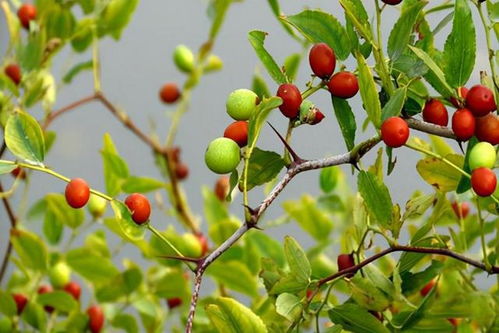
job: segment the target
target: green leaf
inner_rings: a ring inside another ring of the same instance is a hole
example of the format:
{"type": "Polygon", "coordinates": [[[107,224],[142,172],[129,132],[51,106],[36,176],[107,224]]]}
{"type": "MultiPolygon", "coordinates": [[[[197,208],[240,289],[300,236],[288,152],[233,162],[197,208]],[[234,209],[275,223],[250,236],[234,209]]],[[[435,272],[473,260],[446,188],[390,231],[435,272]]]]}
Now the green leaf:
{"type": "Polygon", "coordinates": [[[343,304],[335,307],[328,312],[330,318],[336,325],[342,325],[344,329],[356,333],[389,333],[390,331],[380,323],[381,322],[363,308],[355,304],[343,304]]]}
{"type": "Polygon", "coordinates": [[[423,287],[440,273],[444,267],[443,263],[439,261],[433,260],[430,266],[423,271],[414,274],[409,272],[405,272],[402,276],[402,290],[404,294],[409,294],[414,293],[422,289],[423,287]]]}
{"type": "Polygon", "coordinates": [[[50,221],[55,221],[68,226],[73,229],[78,228],[84,221],[85,216],[83,209],[75,209],[70,207],[67,203],[64,195],[55,193],[51,193],[46,195],[45,200],[47,206],[46,217],[44,217],[50,221]]]}
{"type": "Polygon", "coordinates": [[[380,225],[386,228],[389,228],[392,214],[392,209],[393,203],[388,189],[386,185],[369,172],[361,171],[359,174],[357,183],[359,192],[363,198],[368,211],[376,220],[380,225]]]}
{"type": "Polygon", "coordinates": [[[356,55],[358,66],[359,87],[364,107],[367,113],[369,120],[373,123],[376,128],[379,128],[381,124],[381,105],[378,96],[378,94],[372,73],[366,62],[365,58],[358,52],[356,55]]]}
{"type": "Polygon", "coordinates": [[[53,307],[55,309],[62,312],[70,312],[77,307],[77,303],[73,297],[68,293],[64,291],[52,291],[54,292],[45,293],[37,296],[37,300],[41,305],[53,307]]]}
{"type": "Polygon", "coordinates": [[[302,35],[312,42],[315,43],[323,42],[329,45],[334,51],[337,58],[344,61],[350,53],[351,48],[351,44],[345,29],[334,16],[325,12],[318,10],[305,10],[297,14],[282,19],[294,26],[302,35]]]}
{"type": "Polygon", "coordinates": [[[409,42],[413,29],[414,24],[418,18],[419,14],[423,8],[428,2],[424,1],[417,1],[408,8],[402,11],[401,15],[395,24],[392,29],[389,37],[387,49],[388,49],[388,54],[392,61],[396,61],[406,48],[406,47],[409,42]]]}
{"type": "MultiPolygon", "coordinates": [[[[456,190],[461,176],[460,172],[437,158],[431,157],[418,161],[416,168],[421,177],[429,184],[439,191],[448,192],[456,190]]],[[[456,154],[455,154],[445,156],[445,158],[460,168],[462,168],[464,161],[463,156],[456,154]]]]}
{"type": "Polygon", "coordinates": [[[267,33],[260,31],[255,30],[248,33],[248,38],[257,55],[273,80],[278,84],[282,84],[287,82],[287,79],[275,61],[272,57],[267,51],[264,47],[264,41],[267,33]]]}
{"type": "MultiPolygon", "coordinates": [[[[94,37],[93,32],[93,27],[95,24],[95,19],[87,17],[80,20],[77,25],[74,33],[71,39],[71,45],[73,49],[77,52],[83,52],[88,49],[92,42],[94,37]]],[[[64,82],[66,82],[66,75],[63,79],[64,82]]],[[[82,64],[88,63],[87,61],[82,64]]],[[[79,72],[82,70],[78,70],[78,74],[79,72]]]]}
{"type": "Polygon", "coordinates": [[[113,200],[111,202],[111,206],[115,214],[116,221],[119,225],[121,231],[126,237],[129,241],[137,241],[143,238],[146,224],[139,225],[134,222],[131,217],[131,214],[127,206],[123,203],[119,201],[113,200]]]}
{"type": "Polygon", "coordinates": [[[114,144],[110,135],[107,132],[104,136],[104,145],[101,153],[103,161],[104,176],[106,188],[107,193],[111,196],[115,196],[122,191],[121,190],[122,185],[129,176],[129,172],[128,167],[126,163],[119,155],[114,144]]]}
{"type": "Polygon", "coordinates": [[[444,48],[443,58],[445,64],[443,68],[447,82],[453,87],[457,88],[464,85],[469,79],[475,65],[476,49],[476,40],[475,29],[471,11],[467,0],[455,0],[453,25],[452,30],[447,39],[444,48]]]}
{"type": "Polygon", "coordinates": [[[295,35],[295,34],[294,30],[284,21],[279,19],[281,18],[282,13],[281,13],[279,4],[277,0],[268,0],[268,3],[271,8],[274,15],[279,21],[288,34],[294,38],[298,40],[300,39],[295,35]]]}
{"type": "Polygon", "coordinates": [[[215,225],[221,221],[229,219],[229,215],[228,213],[227,206],[222,203],[216,196],[212,190],[205,186],[202,186],[202,193],[204,201],[204,214],[207,222],[209,226],[211,225],[215,225]]]}
{"type": "Polygon", "coordinates": [[[279,267],[283,267],[285,265],[285,261],[284,252],[280,243],[271,237],[264,233],[255,230],[255,231],[250,230],[246,234],[245,239],[256,247],[260,253],[260,257],[264,257],[271,258],[277,263],[279,267]]]}
{"type": "Polygon", "coordinates": [[[291,293],[296,294],[304,292],[309,285],[309,280],[303,280],[297,277],[296,274],[291,273],[284,276],[277,281],[275,283],[269,291],[269,295],[278,295],[282,293],[291,293]]]}
{"type": "Polygon", "coordinates": [[[253,333],[264,333],[268,332],[267,328],[260,317],[259,317],[249,309],[235,300],[230,298],[221,297],[216,299],[213,303],[206,306],[206,313],[212,324],[219,332],[230,333],[252,332],[253,333]]]}
{"type": "Polygon", "coordinates": [[[295,239],[289,236],[286,236],[284,242],[284,251],[286,259],[290,268],[290,272],[295,275],[298,281],[304,281],[308,282],[310,278],[311,274],[311,269],[310,264],[307,258],[305,253],[301,247],[295,239]]]}
{"type": "Polygon", "coordinates": [[[233,218],[224,218],[226,219],[216,221],[216,223],[209,225],[208,232],[210,237],[216,245],[220,245],[226,240],[240,227],[241,223],[237,219],[233,218]]]}
{"type": "Polygon", "coordinates": [[[20,258],[22,263],[28,268],[39,271],[46,271],[48,266],[48,260],[47,249],[44,243],[37,235],[18,229],[11,229],[11,241],[15,251],[20,258]]]}
{"type": "Polygon", "coordinates": [[[81,62],[75,65],[64,75],[62,79],[64,83],[69,84],[70,84],[75,77],[79,74],[83,72],[83,71],[90,70],[93,68],[93,63],[92,59],[87,61],[81,62]]]}
{"type": "Polygon", "coordinates": [[[337,97],[331,96],[333,105],[334,112],[343,136],[346,146],[349,151],[355,146],[355,133],[357,128],[354,114],[347,100],[337,97]]]}
{"type": "Polygon", "coordinates": [[[390,298],[379,289],[372,280],[367,278],[363,278],[359,273],[349,281],[348,285],[350,289],[351,293],[351,297],[361,306],[366,309],[374,311],[382,312],[389,306],[390,302],[390,298]]]}
{"type": "Polygon", "coordinates": [[[72,269],[83,277],[93,283],[103,283],[108,281],[120,273],[118,270],[113,264],[110,259],[97,255],[89,251],[85,248],[70,250],[66,256],[67,263],[72,269]]]}
{"type": "Polygon", "coordinates": [[[101,13],[98,23],[99,31],[99,36],[102,36],[106,34],[110,34],[116,40],[120,39],[123,30],[129,22],[140,0],[111,0],[104,9],[101,13]]]}
{"type": "Polygon", "coordinates": [[[17,314],[17,308],[14,299],[11,294],[4,291],[0,290],[0,313],[2,313],[9,317],[12,317],[17,314]]]}
{"type": "Polygon", "coordinates": [[[260,100],[262,100],[271,96],[270,92],[267,85],[265,81],[260,74],[258,70],[254,75],[253,77],[251,90],[255,92],[258,96],[260,100]]]}
{"type": "Polygon", "coordinates": [[[135,291],[139,286],[142,280],[141,272],[138,268],[134,267],[127,270],[115,276],[111,279],[105,284],[99,286],[99,287],[96,291],[96,296],[99,302],[110,302],[117,301],[121,297],[128,295],[135,291]]]}
{"type": "Polygon", "coordinates": [[[369,18],[361,0],[339,0],[339,1],[345,12],[345,14],[352,23],[358,32],[365,40],[371,44],[374,43],[372,35],[371,27],[369,22],[369,18]]]}
{"type": "Polygon", "coordinates": [[[166,184],[154,178],[142,177],[130,176],[132,177],[128,177],[122,185],[122,190],[127,193],[133,193],[137,192],[142,193],[148,192],[163,188],[167,185],[166,184]]]}
{"type": "Polygon", "coordinates": [[[13,170],[17,168],[17,165],[12,163],[11,161],[6,161],[0,160],[0,174],[5,174],[9,173],[13,170]]]}
{"type": "Polygon", "coordinates": [[[212,277],[218,282],[232,290],[240,292],[246,295],[254,297],[258,295],[257,281],[253,275],[246,266],[246,265],[238,261],[232,260],[231,261],[223,262],[216,261],[207,269],[206,273],[212,277]]]}
{"type": "Polygon", "coordinates": [[[44,159],[45,153],[45,146],[43,133],[36,119],[27,113],[19,111],[14,113],[8,118],[5,130],[5,142],[10,151],[17,157],[30,163],[41,165],[44,159]]]}
{"type": "Polygon", "coordinates": [[[116,328],[120,329],[128,333],[137,333],[139,332],[139,328],[137,323],[135,317],[129,314],[123,313],[119,313],[113,317],[111,323],[112,326],[116,328]]]}
{"type": "Polygon", "coordinates": [[[260,150],[259,148],[255,147],[252,152],[251,156],[249,160],[247,183],[247,190],[251,190],[254,186],[262,185],[270,181],[276,177],[285,165],[284,161],[279,154],[269,151],[260,150]]]}
{"type": "Polygon", "coordinates": [[[276,312],[292,322],[298,319],[302,315],[303,309],[303,305],[300,298],[292,294],[286,293],[282,293],[277,297],[276,302],[276,312]]]}
{"type": "Polygon", "coordinates": [[[282,104],[282,99],[278,97],[271,97],[260,102],[256,110],[251,117],[249,122],[248,139],[248,150],[252,150],[256,143],[266,119],[272,110],[276,108],[282,104]]]}
{"type": "Polygon", "coordinates": [[[76,24],[76,20],[74,16],[69,7],[64,7],[59,5],[55,5],[46,15],[46,25],[47,39],[58,38],[64,41],[65,40],[71,37],[75,29],[76,24]]]}
{"type": "Polygon", "coordinates": [[[333,191],[336,187],[340,178],[343,176],[340,168],[336,166],[332,166],[330,167],[322,168],[320,174],[320,176],[319,181],[321,190],[325,193],[329,193],[333,191]]]}
{"type": "Polygon", "coordinates": [[[284,72],[289,82],[293,82],[295,79],[298,72],[299,66],[302,58],[300,53],[294,53],[286,57],[284,64],[284,72]]]}
{"type": "Polygon", "coordinates": [[[395,90],[394,94],[390,97],[389,101],[385,104],[382,110],[382,121],[383,121],[391,117],[398,116],[402,110],[406,100],[407,94],[407,86],[405,86],[395,90]]]}
{"type": "Polygon", "coordinates": [[[214,12],[212,26],[211,25],[209,36],[211,40],[214,40],[218,33],[221,27],[225,17],[227,11],[233,1],[231,0],[216,0],[212,2],[212,6],[211,10],[214,12]]]}
{"type": "Polygon", "coordinates": [[[17,52],[19,60],[20,65],[23,70],[30,71],[35,69],[39,70],[40,65],[45,50],[47,46],[47,42],[42,34],[30,34],[27,39],[25,44],[23,43],[18,45],[17,52]]]}

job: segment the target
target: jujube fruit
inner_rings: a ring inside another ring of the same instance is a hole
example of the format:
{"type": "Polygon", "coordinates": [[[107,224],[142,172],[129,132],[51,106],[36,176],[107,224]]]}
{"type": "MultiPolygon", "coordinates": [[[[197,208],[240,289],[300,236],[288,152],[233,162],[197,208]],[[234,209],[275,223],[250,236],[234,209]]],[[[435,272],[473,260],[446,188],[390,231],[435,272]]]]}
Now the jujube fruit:
{"type": "Polygon", "coordinates": [[[4,68],[4,72],[7,77],[8,77],[13,81],[15,85],[19,85],[21,81],[22,77],[21,69],[20,69],[19,65],[15,64],[9,64],[4,68]]]}
{"type": "Polygon", "coordinates": [[[457,99],[453,97],[452,97],[449,99],[453,106],[459,109],[464,107],[464,103],[462,102],[465,102],[467,94],[469,90],[465,87],[460,87],[456,89],[458,96],[461,99],[457,99]]]}
{"type": "Polygon", "coordinates": [[[395,148],[399,147],[403,145],[407,142],[409,135],[409,128],[406,121],[399,117],[390,117],[384,121],[381,127],[381,137],[385,144],[390,147],[395,148]]]}
{"type": "Polygon", "coordinates": [[[390,5],[396,5],[402,2],[402,0],[382,0],[383,3],[390,5]]]}
{"type": "Polygon", "coordinates": [[[236,121],[227,126],[227,127],[224,132],[224,137],[231,139],[236,142],[239,146],[239,147],[243,147],[247,145],[248,135],[248,122],[246,121],[236,121]]]}
{"type": "Polygon", "coordinates": [[[451,206],[454,212],[458,219],[465,219],[469,213],[470,209],[470,207],[468,203],[466,202],[459,203],[457,202],[453,202],[452,201],[451,206]]]}
{"type": "Polygon", "coordinates": [[[309,63],[314,74],[320,78],[325,79],[330,77],[334,71],[336,63],[336,60],[334,52],[327,44],[323,43],[319,43],[314,45],[311,49],[309,53],[309,63]]]}
{"type": "Polygon", "coordinates": [[[175,175],[178,180],[183,180],[187,178],[189,174],[189,169],[186,163],[179,163],[175,165],[175,175]]]}
{"type": "Polygon", "coordinates": [[[181,238],[182,242],[183,252],[186,257],[196,258],[201,257],[202,253],[202,244],[200,243],[198,237],[191,233],[184,233],[181,238]]]}
{"type": "Polygon", "coordinates": [[[209,249],[208,240],[206,236],[201,232],[197,232],[199,233],[195,233],[196,238],[198,239],[201,246],[201,256],[205,256],[209,249]]]}
{"type": "Polygon", "coordinates": [[[67,202],[71,207],[76,209],[85,206],[89,199],[90,195],[90,190],[85,180],[79,178],[75,178],[70,181],[67,185],[65,191],[65,197],[67,202]]]}
{"type": "Polygon", "coordinates": [[[105,212],[107,204],[107,200],[97,195],[93,194],[91,194],[88,203],[87,208],[91,215],[95,218],[101,217],[105,212]]]}
{"type": "Polygon", "coordinates": [[[460,141],[466,141],[470,139],[474,135],[475,131],[475,119],[472,113],[467,109],[458,109],[454,114],[452,118],[452,129],[456,138],[460,141]]]}
{"type": "MultiPolygon", "coordinates": [[[[37,292],[40,295],[53,292],[53,288],[51,286],[47,285],[44,285],[40,286],[37,292]]],[[[49,312],[47,313],[52,313],[54,310],[55,309],[51,306],[45,305],[47,306],[44,306],[45,311],[49,312]]]]}
{"type": "Polygon", "coordinates": [[[81,288],[79,284],[77,282],[71,281],[64,286],[63,290],[70,294],[76,301],[78,301],[80,297],[81,293],[81,288]]]}
{"type": "Polygon", "coordinates": [[[473,189],[478,196],[485,197],[489,196],[494,193],[497,185],[497,179],[495,173],[490,169],[483,167],[481,167],[474,170],[471,175],[471,184],[473,189]]]}
{"type": "Polygon", "coordinates": [[[28,299],[24,294],[18,293],[13,293],[12,296],[16,304],[17,310],[17,314],[21,314],[23,311],[28,301],[28,299]]]}
{"type": "Polygon", "coordinates": [[[475,118],[476,124],[475,130],[475,134],[478,140],[488,142],[494,145],[499,144],[499,120],[498,116],[492,113],[490,113],[483,117],[479,117],[475,118]]]}
{"type": "Polygon", "coordinates": [[[223,62],[221,58],[215,55],[211,54],[208,58],[203,69],[206,72],[220,71],[223,67],[223,62]]]}
{"type": "MultiPolygon", "coordinates": [[[[349,268],[355,266],[354,258],[352,254],[340,254],[337,258],[337,260],[338,270],[341,271],[349,268]]],[[[346,275],[345,276],[349,278],[354,276],[355,273],[350,273],[346,275]]]]}
{"type": "Polygon", "coordinates": [[[90,306],[87,310],[87,314],[89,318],[88,326],[89,330],[93,333],[99,333],[103,327],[105,318],[104,314],[100,306],[96,305],[92,305],[94,306],[90,306]]]}
{"type": "Polygon", "coordinates": [[[479,117],[487,115],[490,112],[496,109],[496,105],[493,92],[487,87],[483,85],[474,85],[468,92],[466,98],[466,107],[472,112],[474,116],[479,117]]]}
{"type": "Polygon", "coordinates": [[[432,290],[436,283],[435,280],[432,280],[426,284],[420,291],[420,294],[424,297],[432,290]]]}
{"type": "Polygon", "coordinates": [[[487,142],[479,142],[472,148],[469,157],[469,165],[471,170],[478,169],[476,168],[482,167],[489,168],[493,168],[495,164],[497,155],[493,145],[487,142]]]}
{"type": "Polygon", "coordinates": [[[70,281],[71,270],[68,265],[63,262],[59,262],[50,268],[49,272],[49,276],[50,282],[53,286],[57,288],[61,288],[65,285],[70,281]]]}
{"type": "Polygon", "coordinates": [[[323,120],[325,116],[324,115],[314,104],[314,103],[309,100],[304,99],[306,100],[303,100],[300,106],[300,113],[299,117],[301,122],[313,125],[317,124],[323,120]]]}
{"type": "Polygon", "coordinates": [[[258,95],[257,95],[252,91],[248,89],[238,89],[230,93],[226,101],[226,109],[228,114],[235,120],[248,120],[253,114],[259,101],[258,95]]]}
{"type": "Polygon", "coordinates": [[[139,193],[133,193],[127,197],[124,204],[128,207],[131,212],[131,216],[133,221],[137,224],[142,224],[148,221],[151,211],[151,207],[149,201],[146,196],[139,193]]]}
{"type": "Polygon", "coordinates": [[[434,124],[442,126],[447,126],[448,122],[448,113],[443,103],[436,99],[431,99],[425,103],[422,114],[424,121],[434,124]]]}
{"type": "Polygon", "coordinates": [[[165,103],[170,104],[176,102],[179,98],[181,94],[177,84],[173,83],[165,83],[161,88],[159,94],[161,100],[165,103]]]}
{"type": "Polygon", "coordinates": [[[11,171],[12,176],[14,176],[16,178],[22,179],[22,180],[26,179],[26,172],[21,167],[17,167],[11,171]]]}
{"type": "Polygon", "coordinates": [[[356,95],[359,89],[358,80],[356,76],[352,73],[347,71],[339,72],[332,76],[328,84],[328,89],[332,95],[340,98],[347,99],[352,97],[356,95]]]}
{"type": "Polygon", "coordinates": [[[172,309],[177,307],[181,305],[182,303],[182,299],[177,297],[173,297],[175,298],[171,298],[167,299],[167,303],[169,308],[172,309]]]}
{"type": "Polygon", "coordinates": [[[230,180],[228,176],[220,176],[215,183],[214,192],[217,198],[221,201],[225,201],[230,189],[230,180]]]}
{"type": "Polygon", "coordinates": [[[276,95],[282,99],[282,103],[279,108],[283,115],[289,118],[294,118],[298,116],[300,106],[302,102],[302,98],[301,94],[299,90],[295,85],[291,84],[281,84],[278,89],[276,95]]]}
{"type": "Polygon", "coordinates": [[[36,18],[37,11],[35,6],[31,4],[22,4],[18,10],[17,15],[19,19],[21,24],[25,29],[29,29],[30,21],[35,20],[36,18]]]}
{"type": "Polygon", "coordinates": [[[218,138],[212,141],[208,146],[205,153],[205,162],[209,169],[214,172],[220,174],[224,174],[232,172],[236,168],[240,161],[240,150],[238,144],[234,141],[230,139],[221,137],[223,138],[218,138]]]}
{"type": "Polygon", "coordinates": [[[185,73],[191,73],[194,68],[194,55],[190,49],[187,46],[183,45],[178,45],[175,49],[173,55],[173,60],[175,64],[179,70],[185,73]]]}

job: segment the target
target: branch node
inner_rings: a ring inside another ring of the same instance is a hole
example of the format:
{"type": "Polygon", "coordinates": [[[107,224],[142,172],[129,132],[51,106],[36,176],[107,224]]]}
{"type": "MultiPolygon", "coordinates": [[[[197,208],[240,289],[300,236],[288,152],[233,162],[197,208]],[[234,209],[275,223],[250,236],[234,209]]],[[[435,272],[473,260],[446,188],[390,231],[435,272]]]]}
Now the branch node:
{"type": "Polygon", "coordinates": [[[279,138],[293,159],[293,161],[287,169],[292,168],[306,162],[306,160],[305,160],[298,156],[298,155],[291,147],[282,136],[272,125],[269,121],[268,124],[273,130],[279,138]]]}

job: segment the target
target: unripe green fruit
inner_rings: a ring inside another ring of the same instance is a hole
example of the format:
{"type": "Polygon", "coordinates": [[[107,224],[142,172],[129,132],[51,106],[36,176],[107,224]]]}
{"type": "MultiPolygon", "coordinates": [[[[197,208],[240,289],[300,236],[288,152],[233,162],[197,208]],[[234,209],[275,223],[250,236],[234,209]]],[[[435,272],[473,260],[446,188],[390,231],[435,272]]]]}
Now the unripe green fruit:
{"type": "Polygon", "coordinates": [[[0,333],[8,333],[13,331],[12,322],[8,317],[1,317],[0,320],[0,333]]]}
{"type": "Polygon", "coordinates": [[[226,104],[227,113],[235,120],[246,120],[250,119],[256,108],[258,101],[258,97],[253,91],[246,89],[237,89],[230,94],[227,99],[226,104]]]}
{"type": "Polygon", "coordinates": [[[470,169],[472,170],[476,169],[480,167],[485,167],[491,169],[494,167],[496,160],[496,152],[494,148],[490,143],[486,142],[478,142],[472,149],[469,156],[469,161],[470,169]]]}
{"type": "Polygon", "coordinates": [[[205,153],[205,162],[209,169],[214,172],[220,174],[224,174],[232,172],[236,168],[239,163],[240,159],[240,152],[238,144],[234,141],[230,139],[221,137],[223,138],[218,138],[212,141],[208,146],[205,153]]]}
{"type": "Polygon", "coordinates": [[[107,201],[101,197],[96,195],[91,194],[87,207],[92,216],[95,218],[101,217],[104,213],[106,209],[107,201]]]}
{"type": "Polygon", "coordinates": [[[61,288],[65,286],[66,284],[70,282],[70,279],[71,271],[68,265],[63,262],[59,262],[49,270],[49,277],[51,285],[56,288],[61,288]]]}
{"type": "Polygon", "coordinates": [[[210,55],[205,65],[204,70],[206,72],[220,71],[223,67],[223,61],[218,56],[214,55],[210,55]]]}
{"type": "Polygon", "coordinates": [[[178,45],[175,49],[173,55],[173,59],[175,64],[179,70],[185,73],[189,73],[193,71],[194,65],[194,56],[192,52],[187,46],[183,45],[178,45]]]}
{"type": "Polygon", "coordinates": [[[188,257],[195,258],[197,258],[201,256],[202,252],[202,248],[201,244],[198,239],[194,234],[188,233],[186,233],[182,235],[182,240],[183,244],[184,252],[183,254],[188,257]]]}

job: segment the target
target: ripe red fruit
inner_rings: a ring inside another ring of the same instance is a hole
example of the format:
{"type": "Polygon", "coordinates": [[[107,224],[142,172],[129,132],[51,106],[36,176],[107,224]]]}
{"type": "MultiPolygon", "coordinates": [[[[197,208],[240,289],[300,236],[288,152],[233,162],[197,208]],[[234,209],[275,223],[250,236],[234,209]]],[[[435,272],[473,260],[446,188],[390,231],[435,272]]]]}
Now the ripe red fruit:
{"type": "Polygon", "coordinates": [[[90,191],[86,181],[80,178],[75,178],[70,181],[67,185],[65,191],[65,197],[67,202],[71,207],[76,209],[85,206],[89,199],[90,195],[90,191]]]}
{"type": "Polygon", "coordinates": [[[470,139],[474,135],[475,131],[475,119],[472,113],[467,109],[458,109],[454,114],[452,118],[452,129],[455,135],[459,141],[466,141],[470,139]]]}
{"type": "Polygon", "coordinates": [[[465,219],[469,213],[470,209],[470,207],[468,203],[466,202],[460,203],[456,202],[452,202],[451,205],[454,212],[458,219],[465,219]]]}
{"type": "Polygon", "coordinates": [[[184,163],[177,163],[175,167],[175,174],[177,179],[179,180],[183,180],[187,178],[189,174],[189,170],[188,166],[184,163]]]}
{"type": "Polygon", "coordinates": [[[460,87],[456,89],[458,95],[462,100],[461,100],[459,100],[453,97],[450,98],[450,102],[451,102],[453,106],[459,109],[464,107],[463,100],[466,100],[467,94],[469,90],[465,87],[460,87]]]}
{"type": "Polygon", "coordinates": [[[490,112],[496,109],[496,105],[493,92],[487,87],[483,85],[476,85],[471,88],[467,94],[466,99],[466,107],[472,112],[474,116],[479,117],[487,115],[490,112]]]}
{"type": "Polygon", "coordinates": [[[177,297],[173,298],[167,299],[167,303],[169,308],[172,309],[181,305],[182,303],[182,299],[177,297]]]}
{"type": "Polygon", "coordinates": [[[165,103],[170,104],[176,102],[180,96],[180,91],[177,85],[178,84],[172,83],[165,83],[160,90],[159,95],[161,100],[165,103]]]}
{"type": "Polygon", "coordinates": [[[336,58],[334,52],[327,44],[323,43],[319,43],[314,45],[311,49],[309,53],[309,62],[312,70],[314,74],[320,78],[325,79],[330,77],[334,71],[336,63],[336,58]]]}
{"type": "MultiPolygon", "coordinates": [[[[341,271],[351,267],[355,266],[355,264],[353,254],[340,254],[337,258],[337,260],[338,270],[341,271]]],[[[353,277],[355,273],[350,273],[346,275],[345,276],[349,278],[353,277]]]]}
{"type": "Polygon", "coordinates": [[[208,240],[204,234],[200,232],[195,234],[196,237],[199,241],[201,245],[201,250],[202,248],[201,255],[202,257],[205,256],[209,249],[208,240]]]}
{"type": "Polygon", "coordinates": [[[399,117],[390,117],[384,121],[381,127],[381,137],[385,144],[390,147],[395,148],[399,147],[403,145],[407,142],[409,135],[409,128],[405,120],[399,117]]]}
{"type": "Polygon", "coordinates": [[[25,307],[28,301],[28,298],[23,294],[17,293],[13,293],[12,296],[16,304],[17,310],[17,314],[21,314],[25,307]]]}
{"type": "Polygon", "coordinates": [[[331,78],[328,84],[328,88],[331,94],[334,96],[346,99],[352,97],[358,93],[359,87],[357,77],[352,73],[347,71],[343,71],[335,74],[331,78]]]}
{"type": "Polygon", "coordinates": [[[26,29],[29,29],[30,21],[35,20],[36,18],[37,13],[36,8],[34,5],[30,4],[25,4],[21,5],[17,13],[17,14],[22,26],[26,29]]]}
{"type": "Polygon", "coordinates": [[[77,282],[71,281],[65,285],[63,289],[68,293],[73,296],[74,299],[78,301],[80,297],[81,293],[81,288],[79,284],[77,282]]]}
{"type": "Polygon", "coordinates": [[[283,114],[283,115],[289,118],[294,118],[298,115],[300,106],[302,101],[302,97],[300,91],[295,85],[291,84],[283,84],[279,86],[279,87],[276,95],[282,99],[283,103],[278,107],[283,114]]]}
{"type": "Polygon", "coordinates": [[[476,194],[482,197],[487,197],[494,193],[497,185],[497,178],[495,174],[490,168],[481,167],[474,170],[471,175],[471,183],[472,187],[476,194]]]}
{"type": "Polygon", "coordinates": [[[447,126],[448,122],[448,113],[443,103],[435,99],[431,99],[425,103],[422,114],[424,121],[438,125],[443,126],[447,126]]]}
{"type": "Polygon", "coordinates": [[[313,295],[313,291],[311,289],[307,289],[306,292],[306,296],[309,301],[313,295]]]}
{"type": "Polygon", "coordinates": [[[89,318],[88,326],[89,330],[93,333],[99,333],[104,325],[104,321],[105,319],[104,314],[100,306],[96,305],[92,305],[94,306],[90,306],[87,310],[87,314],[89,318]]]}
{"type": "MultiPolygon", "coordinates": [[[[39,295],[47,293],[53,292],[53,288],[49,285],[43,285],[39,287],[38,291],[37,291],[39,295]]],[[[52,313],[54,310],[55,309],[51,306],[47,306],[49,305],[45,306],[44,307],[45,311],[49,312],[47,313],[52,313]]]]}
{"type": "Polygon", "coordinates": [[[432,280],[426,284],[420,291],[420,294],[424,297],[428,294],[435,285],[435,280],[432,280]]]}
{"type": "Polygon", "coordinates": [[[132,213],[132,220],[138,224],[142,224],[146,222],[149,218],[151,210],[151,207],[148,199],[143,195],[139,193],[133,193],[127,197],[125,201],[125,205],[129,208],[132,213]]]}
{"type": "Polygon", "coordinates": [[[488,142],[493,145],[499,144],[499,117],[492,113],[490,113],[483,117],[478,117],[474,119],[476,120],[475,133],[476,137],[481,141],[488,142]]]}
{"type": "Polygon", "coordinates": [[[392,5],[396,5],[402,2],[402,0],[382,0],[382,2],[386,3],[384,4],[392,5]]]}
{"type": "Polygon", "coordinates": [[[224,176],[219,177],[216,183],[215,182],[214,192],[217,198],[221,201],[225,201],[226,198],[230,189],[230,181],[229,177],[224,175],[224,176]]]}
{"type": "Polygon", "coordinates": [[[26,172],[20,167],[16,167],[15,169],[11,171],[12,176],[16,177],[14,178],[19,178],[23,180],[26,179],[26,172]]]}
{"type": "Polygon", "coordinates": [[[248,122],[246,121],[236,121],[227,126],[227,127],[224,132],[224,137],[234,140],[239,146],[239,147],[243,147],[247,145],[248,135],[248,122]]]}
{"type": "Polygon", "coordinates": [[[10,78],[15,84],[15,85],[19,85],[21,81],[22,77],[21,70],[18,64],[9,64],[4,68],[4,72],[6,76],[10,78]]]}

